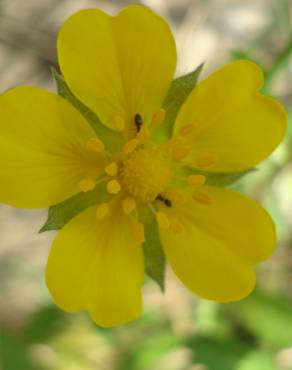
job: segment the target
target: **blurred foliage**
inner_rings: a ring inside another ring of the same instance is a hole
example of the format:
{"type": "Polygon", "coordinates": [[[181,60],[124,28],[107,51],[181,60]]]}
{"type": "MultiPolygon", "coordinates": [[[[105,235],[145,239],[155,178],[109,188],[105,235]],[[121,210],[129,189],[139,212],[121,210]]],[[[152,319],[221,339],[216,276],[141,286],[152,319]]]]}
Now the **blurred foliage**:
{"type": "MultiPolygon", "coordinates": [[[[187,367],[174,367],[170,355],[180,349],[185,354],[189,353],[188,362],[194,366],[205,365],[208,370],[277,370],[275,355],[281,349],[292,345],[292,302],[279,297],[272,297],[256,292],[241,302],[221,306],[211,302],[203,302],[216,308],[215,318],[213,309],[202,310],[192,322],[197,330],[187,335],[182,335],[172,330],[170,321],[165,317],[157,317],[147,313],[139,320],[124,327],[110,330],[99,329],[83,314],[67,316],[55,307],[44,307],[33,315],[27,324],[18,335],[1,330],[1,352],[2,368],[6,370],[85,369],[147,370],[151,369],[183,369],[187,367]],[[199,324],[203,317],[205,324],[199,324]]],[[[186,369],[201,369],[190,366],[186,369]]],[[[199,309],[195,305],[192,309],[199,309]]]]}

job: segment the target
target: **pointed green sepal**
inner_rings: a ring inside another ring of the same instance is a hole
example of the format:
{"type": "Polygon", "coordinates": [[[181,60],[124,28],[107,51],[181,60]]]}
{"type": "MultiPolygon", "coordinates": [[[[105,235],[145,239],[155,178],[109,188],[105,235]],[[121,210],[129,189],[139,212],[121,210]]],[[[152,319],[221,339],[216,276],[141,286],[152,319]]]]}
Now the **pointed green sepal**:
{"type": "Polygon", "coordinates": [[[101,139],[105,145],[108,151],[116,153],[120,150],[124,142],[122,135],[104,125],[99,119],[96,114],[85,105],[78,99],[74,95],[71,91],[69,87],[63,77],[53,68],[51,70],[57,85],[58,94],[64,98],[72,104],[84,117],[88,122],[92,128],[95,132],[99,139],[101,139]]]}
{"type": "Polygon", "coordinates": [[[139,207],[139,217],[140,221],[144,224],[145,240],[143,244],[143,248],[145,261],[145,267],[147,275],[155,281],[163,292],[165,287],[164,283],[166,262],[164,253],[160,239],[159,234],[158,226],[152,211],[145,205],[139,207]]]}
{"type": "Polygon", "coordinates": [[[48,218],[46,222],[39,232],[41,233],[46,231],[55,230],[59,230],[65,225],[74,217],[86,209],[90,207],[100,203],[109,201],[111,199],[111,195],[107,191],[104,184],[98,184],[93,191],[84,193],[80,193],[60,203],[49,208],[48,213],[48,218]]]}
{"type": "Polygon", "coordinates": [[[172,136],[174,124],[180,109],[196,85],[200,74],[203,68],[203,64],[201,64],[196,70],[190,73],[184,75],[173,80],[163,104],[163,107],[166,111],[166,116],[164,121],[162,125],[156,130],[154,139],[158,141],[163,141],[167,140],[172,136]]]}

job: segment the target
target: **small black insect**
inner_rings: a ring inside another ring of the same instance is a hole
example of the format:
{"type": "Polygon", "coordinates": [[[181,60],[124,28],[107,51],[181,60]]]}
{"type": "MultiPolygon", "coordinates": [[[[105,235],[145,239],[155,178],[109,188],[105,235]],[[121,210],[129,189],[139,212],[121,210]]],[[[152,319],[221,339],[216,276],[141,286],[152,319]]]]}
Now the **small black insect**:
{"type": "Polygon", "coordinates": [[[170,200],[166,198],[161,195],[158,195],[156,198],[156,200],[162,201],[165,205],[165,206],[170,207],[172,206],[172,204],[171,200],[170,200]]]}
{"type": "Polygon", "coordinates": [[[141,129],[142,124],[143,126],[143,121],[141,115],[138,113],[137,113],[134,118],[134,122],[135,122],[137,129],[137,131],[138,133],[141,129]]]}

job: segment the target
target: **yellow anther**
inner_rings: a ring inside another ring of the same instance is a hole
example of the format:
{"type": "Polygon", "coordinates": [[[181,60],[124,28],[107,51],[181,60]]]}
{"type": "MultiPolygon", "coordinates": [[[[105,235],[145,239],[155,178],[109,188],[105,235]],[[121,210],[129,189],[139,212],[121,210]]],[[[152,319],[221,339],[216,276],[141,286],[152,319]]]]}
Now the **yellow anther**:
{"type": "Polygon", "coordinates": [[[152,121],[153,125],[160,125],[164,120],[166,115],[166,111],[165,110],[161,108],[162,109],[160,109],[156,112],[154,114],[152,118],[152,121]]]}
{"type": "Polygon", "coordinates": [[[148,129],[144,127],[142,127],[136,136],[136,139],[139,140],[140,143],[144,143],[148,141],[150,137],[150,134],[148,129]]]}
{"type": "Polygon", "coordinates": [[[170,148],[173,148],[178,145],[181,146],[182,144],[182,139],[178,137],[176,137],[172,138],[169,142],[170,148]]]}
{"type": "Polygon", "coordinates": [[[194,131],[196,127],[194,124],[188,124],[184,126],[179,130],[179,135],[183,136],[187,136],[194,132],[194,131]]]}
{"type": "Polygon", "coordinates": [[[88,178],[81,180],[79,183],[79,188],[80,188],[82,192],[88,192],[94,189],[96,184],[96,183],[93,179],[89,178],[88,178]]]}
{"type": "Polygon", "coordinates": [[[198,191],[193,193],[192,198],[196,201],[202,204],[209,205],[213,203],[212,198],[207,194],[202,192],[198,192],[198,191]]]}
{"type": "Polygon", "coordinates": [[[195,186],[201,186],[205,184],[206,180],[206,176],[202,175],[192,175],[187,178],[189,184],[195,186]]]}
{"type": "Polygon", "coordinates": [[[91,138],[87,141],[86,146],[86,148],[87,150],[95,152],[100,153],[104,151],[105,147],[103,143],[100,139],[96,138],[91,138]]]}
{"type": "Polygon", "coordinates": [[[125,214],[129,214],[136,208],[136,204],[135,199],[131,197],[126,197],[122,202],[122,207],[125,214]]]}
{"type": "Polygon", "coordinates": [[[168,229],[170,225],[170,222],[167,216],[164,212],[159,211],[155,214],[157,222],[160,228],[164,229],[168,229]]]}
{"type": "Polygon", "coordinates": [[[114,119],[114,126],[116,129],[116,130],[121,132],[124,131],[125,127],[125,120],[120,116],[116,116],[114,119]]]}
{"type": "Polygon", "coordinates": [[[181,190],[177,189],[171,189],[167,191],[166,198],[170,199],[174,204],[179,204],[184,203],[186,199],[185,196],[181,190]]]}
{"type": "Polygon", "coordinates": [[[130,154],[135,150],[139,143],[139,140],[137,139],[132,139],[128,141],[125,145],[123,149],[123,152],[125,155],[129,155],[130,154]]]}
{"type": "Polygon", "coordinates": [[[105,171],[108,175],[113,177],[114,176],[118,173],[118,167],[117,163],[113,162],[112,163],[108,165],[105,167],[105,171]]]}
{"type": "Polygon", "coordinates": [[[183,232],[184,231],[184,227],[182,223],[175,219],[171,221],[170,226],[170,230],[174,232],[175,233],[179,234],[183,232]]]}
{"type": "Polygon", "coordinates": [[[190,154],[190,150],[188,148],[181,145],[174,145],[171,151],[171,155],[173,159],[178,161],[186,157],[190,154]]]}
{"type": "Polygon", "coordinates": [[[116,180],[112,180],[107,183],[107,191],[111,194],[118,194],[120,192],[121,188],[121,187],[120,183],[116,180]]]}
{"type": "Polygon", "coordinates": [[[109,205],[106,203],[101,203],[97,208],[96,212],[96,216],[98,220],[102,220],[108,213],[109,211],[109,205]]]}
{"type": "Polygon", "coordinates": [[[209,155],[207,156],[203,156],[196,159],[195,165],[200,168],[205,168],[211,166],[217,162],[218,161],[218,157],[214,155],[209,155]]]}
{"type": "Polygon", "coordinates": [[[144,243],[145,242],[145,238],[144,225],[141,223],[136,221],[132,223],[132,230],[133,236],[136,242],[140,244],[144,243]]]}

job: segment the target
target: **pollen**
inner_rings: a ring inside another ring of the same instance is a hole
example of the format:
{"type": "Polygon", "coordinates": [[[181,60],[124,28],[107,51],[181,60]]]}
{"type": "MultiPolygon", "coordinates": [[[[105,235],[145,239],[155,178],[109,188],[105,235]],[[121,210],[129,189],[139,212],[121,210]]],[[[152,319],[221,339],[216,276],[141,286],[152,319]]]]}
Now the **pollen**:
{"type": "Polygon", "coordinates": [[[116,180],[112,180],[107,183],[107,191],[111,194],[118,194],[120,192],[121,188],[121,187],[120,183],[116,180]]]}
{"type": "Polygon", "coordinates": [[[168,187],[172,177],[172,169],[170,160],[165,154],[154,148],[140,148],[132,153],[129,157],[124,160],[121,167],[121,180],[123,187],[131,196],[136,197],[145,202],[150,202],[155,200],[158,195],[163,193],[168,187]]]}
{"type": "Polygon", "coordinates": [[[185,147],[181,145],[174,145],[171,150],[171,155],[174,160],[178,161],[183,159],[189,155],[190,153],[190,152],[189,148],[185,147]]]}
{"type": "Polygon", "coordinates": [[[170,226],[170,222],[167,216],[164,212],[159,211],[155,214],[157,222],[160,228],[164,229],[168,229],[170,226]]]}
{"type": "Polygon", "coordinates": [[[154,114],[152,118],[152,121],[153,125],[157,126],[159,125],[165,120],[166,112],[165,110],[161,108],[162,109],[160,109],[156,112],[154,114]]]}
{"type": "Polygon", "coordinates": [[[109,205],[106,203],[101,203],[97,208],[96,212],[96,216],[98,220],[102,220],[108,213],[109,211],[109,205]]]}
{"type": "Polygon", "coordinates": [[[192,175],[188,177],[188,180],[187,178],[189,184],[195,186],[201,186],[205,184],[206,180],[206,176],[202,175],[192,175]]]}
{"type": "Polygon", "coordinates": [[[194,124],[188,124],[184,126],[179,130],[179,135],[183,136],[187,136],[191,134],[195,131],[196,127],[194,124]]]}
{"type": "Polygon", "coordinates": [[[86,149],[89,151],[91,151],[95,152],[100,153],[104,151],[105,147],[103,143],[100,139],[96,138],[91,138],[87,141],[86,145],[86,149]]]}
{"type": "Polygon", "coordinates": [[[89,178],[88,178],[81,180],[79,183],[79,187],[82,192],[88,192],[94,189],[96,184],[96,183],[93,179],[89,178]]]}
{"type": "Polygon", "coordinates": [[[197,191],[193,193],[192,198],[197,202],[205,205],[209,205],[213,203],[213,201],[211,197],[207,194],[203,192],[199,192],[197,191]]]}
{"type": "Polygon", "coordinates": [[[200,168],[206,168],[211,166],[217,162],[218,161],[218,157],[214,155],[206,155],[208,156],[204,156],[197,158],[195,165],[200,168]]]}
{"type": "Polygon", "coordinates": [[[125,214],[129,214],[136,208],[136,204],[135,199],[131,197],[126,197],[122,202],[122,207],[125,214]]]}
{"type": "Polygon", "coordinates": [[[105,167],[105,171],[108,175],[112,177],[116,175],[118,172],[118,166],[116,162],[113,162],[111,163],[105,167]]]}

